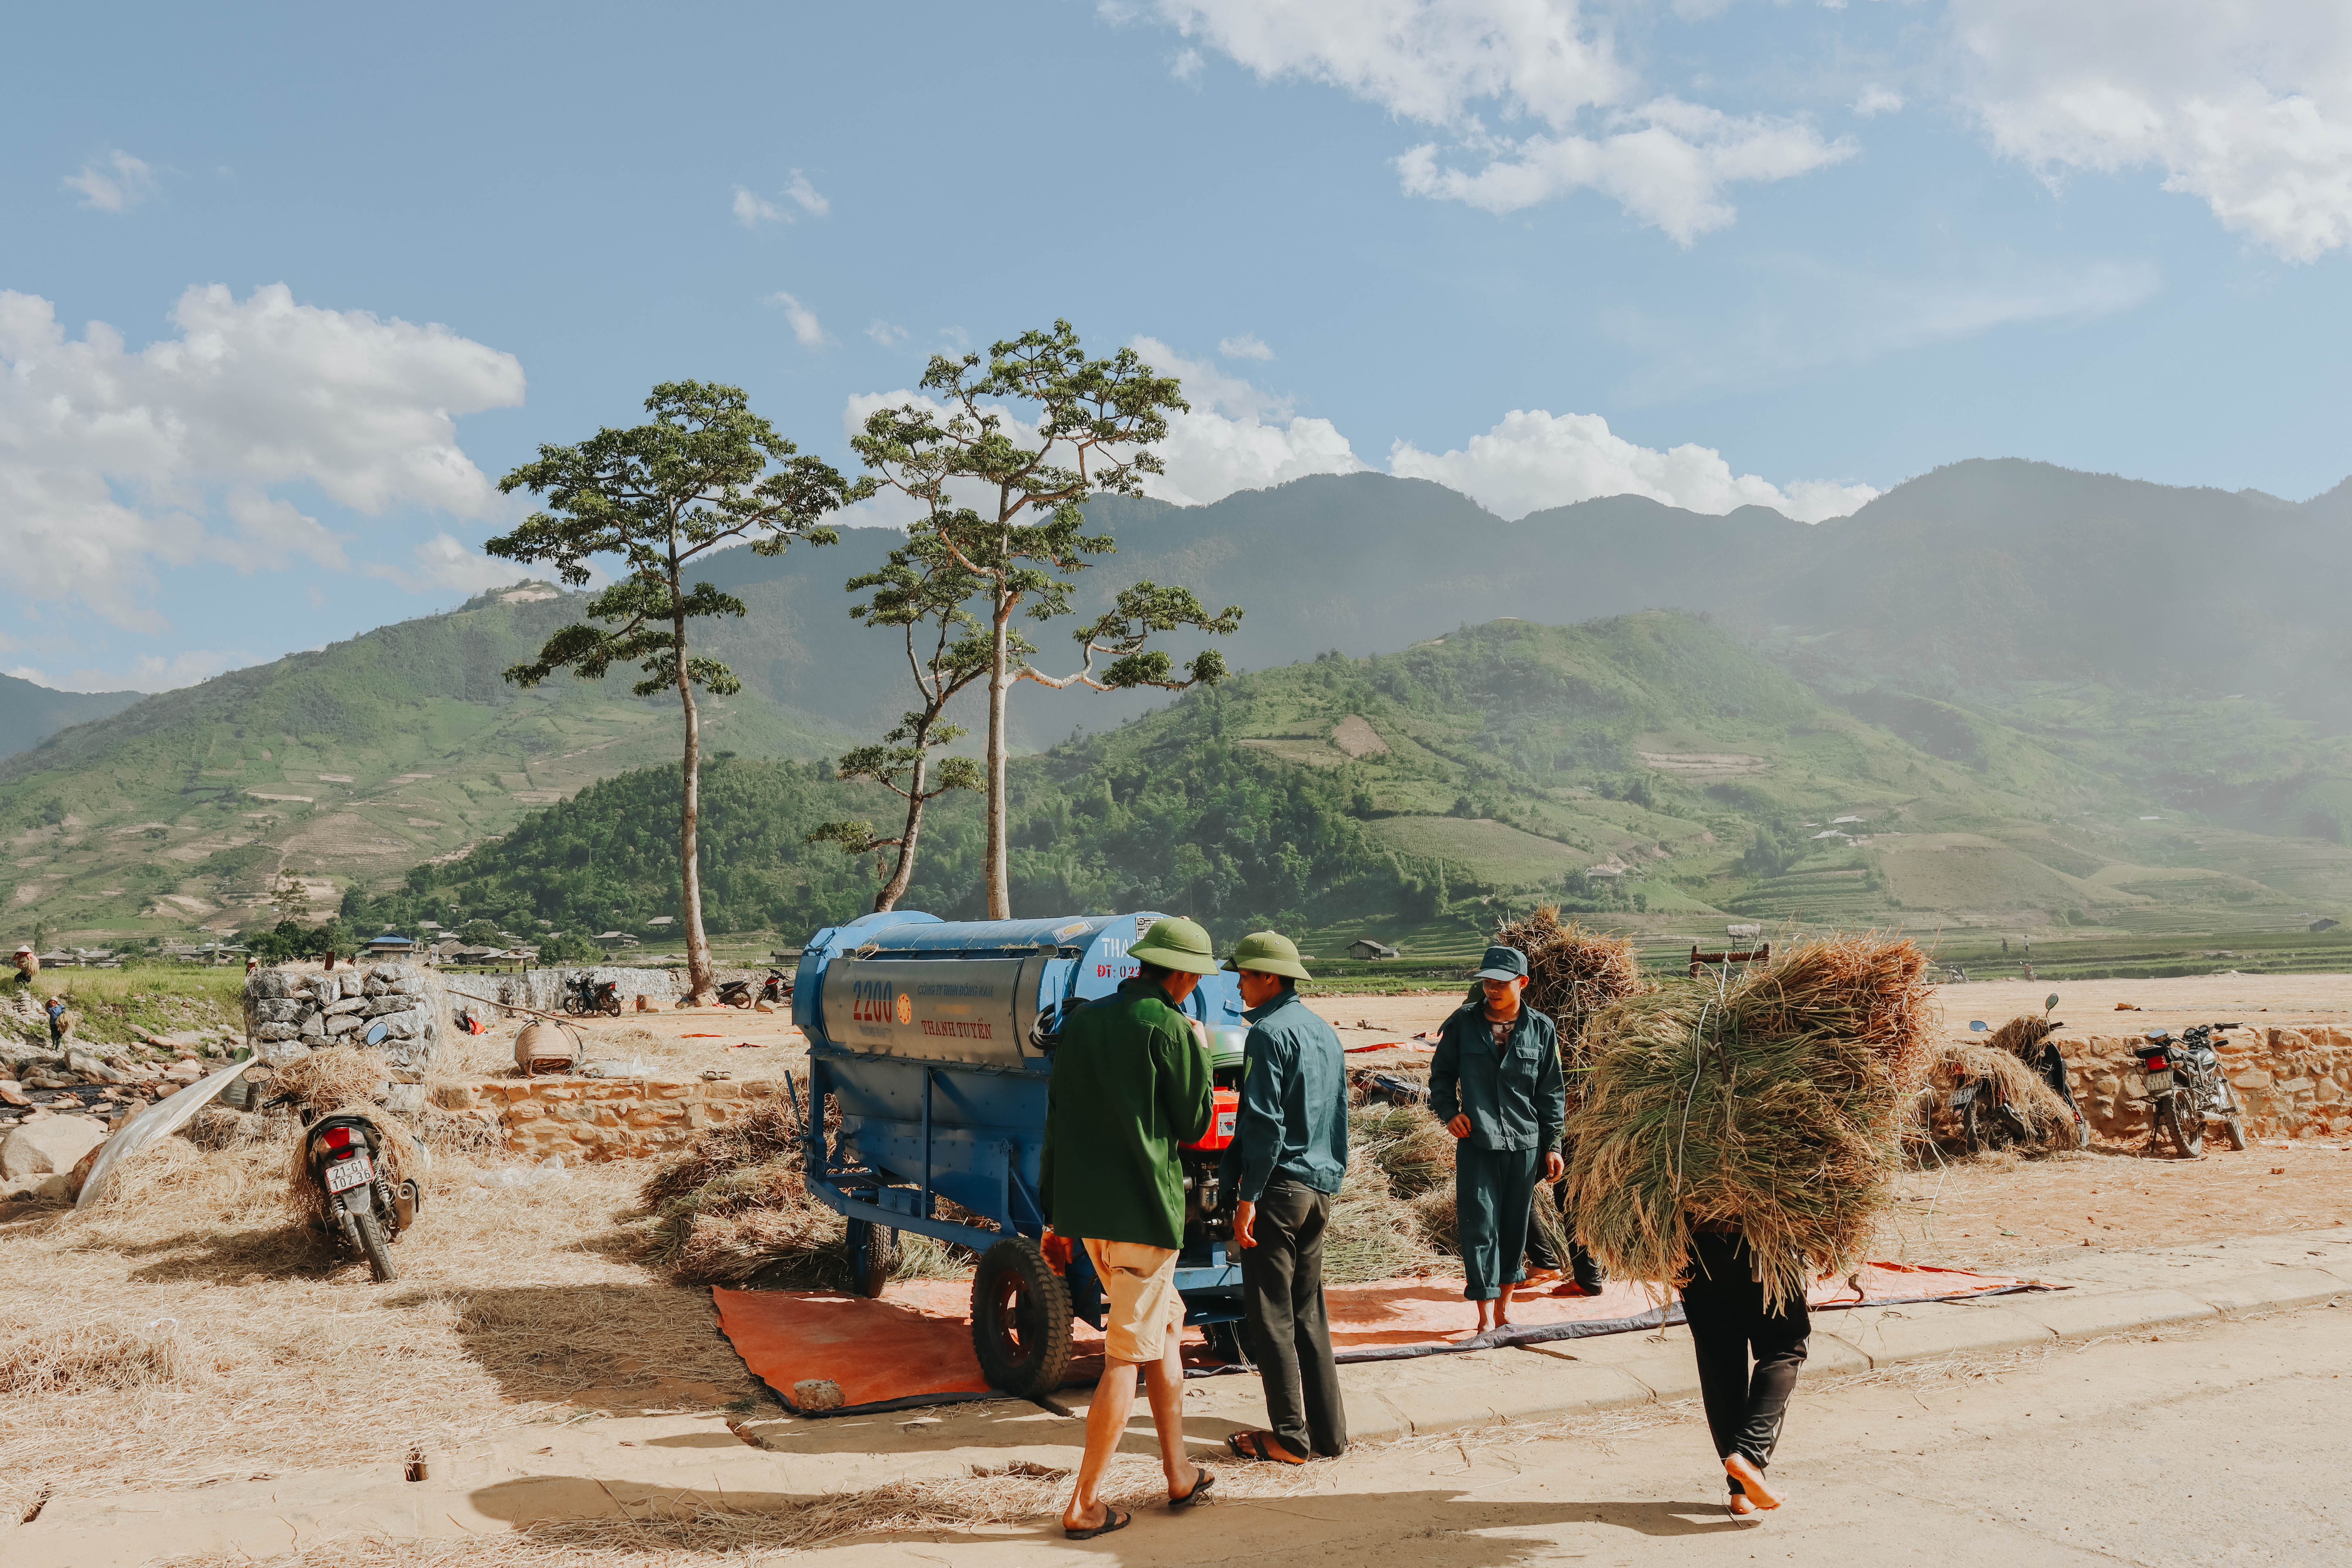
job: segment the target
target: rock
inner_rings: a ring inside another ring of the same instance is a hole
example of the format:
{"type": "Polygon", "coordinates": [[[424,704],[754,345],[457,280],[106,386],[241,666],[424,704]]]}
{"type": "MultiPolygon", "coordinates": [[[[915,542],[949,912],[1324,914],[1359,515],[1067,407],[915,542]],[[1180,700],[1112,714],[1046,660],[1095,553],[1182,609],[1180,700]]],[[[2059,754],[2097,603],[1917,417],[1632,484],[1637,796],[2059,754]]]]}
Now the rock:
{"type": "Polygon", "coordinates": [[[373,1017],[408,1010],[414,1006],[414,999],[406,996],[385,994],[362,1004],[365,1016],[373,1017]]]}
{"type": "Polygon", "coordinates": [[[383,1100],[386,1109],[397,1115],[408,1118],[419,1118],[424,1114],[427,1101],[425,1087],[421,1084],[395,1082],[387,1087],[383,1100]]]}
{"type": "Polygon", "coordinates": [[[260,1026],[256,1032],[257,1040],[266,1044],[299,1038],[300,1031],[299,1026],[292,1023],[268,1023],[260,1026]]]}
{"type": "Polygon", "coordinates": [[[207,1075],[205,1069],[201,1062],[193,1058],[187,1058],[176,1062],[161,1075],[164,1079],[184,1086],[197,1082],[207,1075]]]}
{"type": "Polygon", "coordinates": [[[793,1403],[799,1409],[805,1412],[840,1409],[846,1404],[843,1390],[836,1381],[828,1379],[807,1379],[796,1382],[793,1386],[793,1403]]]}
{"type": "Polygon", "coordinates": [[[305,1003],[295,999],[257,999],[253,1005],[253,1016],[257,1021],[263,1024],[293,1022],[299,1019],[306,1010],[305,1003]]]}
{"type": "Polygon", "coordinates": [[[108,1064],[89,1052],[76,1049],[68,1052],[66,1065],[86,1081],[114,1084],[131,1081],[131,1075],[108,1064]]]}
{"type": "Polygon", "coordinates": [[[76,1162],[68,1176],[65,1194],[69,1201],[78,1201],[86,1186],[90,1173],[100,1154],[103,1144],[91,1148],[76,1162]]]}
{"type": "Polygon", "coordinates": [[[292,995],[297,976],[283,970],[265,969],[256,973],[247,982],[248,994],[256,998],[282,999],[292,995]]]}
{"type": "Polygon", "coordinates": [[[327,1016],[333,1016],[362,1013],[372,1005],[363,997],[353,996],[340,999],[330,1005],[324,1010],[327,1016]]]}
{"type": "Polygon", "coordinates": [[[14,1079],[0,1079],[0,1103],[26,1108],[32,1103],[23,1093],[21,1085],[14,1079]]]}
{"type": "Polygon", "coordinates": [[[423,1009],[412,1008],[406,1011],[388,1013],[370,1017],[370,1028],[380,1023],[385,1026],[385,1038],[393,1040],[410,1040],[425,1036],[429,1027],[429,1015],[423,1009]]]}
{"type": "Polygon", "coordinates": [[[324,1030],[327,1037],[332,1038],[351,1034],[359,1030],[362,1023],[362,1019],[353,1014],[341,1014],[329,1017],[325,1022],[324,1030]]]}
{"type": "Polygon", "coordinates": [[[91,1118],[73,1115],[58,1115],[20,1123],[0,1145],[0,1175],[15,1181],[53,1174],[68,1175],[79,1160],[105,1141],[108,1132],[104,1124],[91,1118]]]}
{"type": "Polygon", "coordinates": [[[280,1038],[262,1044],[258,1052],[264,1063],[274,1068],[280,1067],[309,1055],[310,1047],[297,1038],[280,1038]]]}

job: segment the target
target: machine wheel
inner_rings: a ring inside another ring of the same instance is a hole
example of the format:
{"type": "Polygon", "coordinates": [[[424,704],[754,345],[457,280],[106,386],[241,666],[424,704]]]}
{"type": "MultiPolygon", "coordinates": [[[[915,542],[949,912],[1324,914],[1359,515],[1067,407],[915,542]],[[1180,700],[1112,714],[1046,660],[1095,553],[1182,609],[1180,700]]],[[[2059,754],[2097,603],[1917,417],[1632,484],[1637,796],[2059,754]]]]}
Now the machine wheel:
{"type": "Polygon", "coordinates": [[[1203,1326],[1204,1337],[1211,1351],[1229,1364],[1253,1370],[1255,1364],[1247,1351],[1244,1325],[1239,1321],[1210,1322],[1203,1326]]]}
{"type": "Polygon", "coordinates": [[[387,1247],[373,1213],[348,1215],[370,1266],[373,1279],[378,1284],[393,1282],[396,1275],[387,1247]]]}
{"type": "MultiPolygon", "coordinates": [[[[869,1222],[852,1222],[863,1230],[863,1247],[853,1253],[857,1273],[856,1284],[858,1294],[870,1299],[880,1299],[887,1286],[895,1262],[897,1233],[894,1229],[873,1225],[869,1222]]],[[[853,1233],[851,1241],[855,1244],[861,1238],[853,1233]]]]}
{"type": "Polygon", "coordinates": [[[976,1358],[990,1384],[1019,1397],[1035,1399],[1051,1394],[1062,1383],[1072,1355],[1072,1310],[1067,1282],[1052,1269],[1036,1243],[1023,1236],[999,1240],[982,1255],[975,1275],[972,1298],[972,1336],[976,1358]]]}
{"type": "Polygon", "coordinates": [[[2224,1124],[2227,1141],[2231,1149],[2236,1152],[2243,1152],[2248,1148],[2249,1142],[2242,1116],[2234,1113],[2226,1118],[2224,1124]]]}
{"type": "Polygon", "coordinates": [[[2184,1157],[2195,1157],[2200,1153],[2204,1138],[2204,1120],[2201,1113],[2189,1105],[2184,1093],[2176,1092],[2166,1099],[2160,1110],[2163,1126],[2179,1154],[2184,1157]]]}

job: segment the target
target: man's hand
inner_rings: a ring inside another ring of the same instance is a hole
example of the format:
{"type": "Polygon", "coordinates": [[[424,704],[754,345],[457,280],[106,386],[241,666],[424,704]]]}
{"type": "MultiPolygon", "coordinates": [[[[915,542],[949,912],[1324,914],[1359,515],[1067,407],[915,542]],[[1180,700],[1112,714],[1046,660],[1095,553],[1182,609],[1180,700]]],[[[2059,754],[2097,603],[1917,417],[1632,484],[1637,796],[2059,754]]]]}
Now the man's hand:
{"type": "Polygon", "coordinates": [[[1465,1113],[1458,1114],[1445,1125],[1448,1132],[1458,1139],[1466,1138],[1473,1131],[1472,1120],[1465,1113]]]}
{"type": "Polygon", "coordinates": [[[1237,1204],[1234,1226],[1234,1239],[1239,1247],[1245,1250],[1255,1247],[1254,1223],[1256,1205],[1254,1201],[1241,1200],[1237,1204]]]}
{"type": "Polygon", "coordinates": [[[1564,1160],[1559,1150],[1547,1151],[1545,1157],[1543,1180],[1548,1183],[1558,1183],[1564,1174],[1564,1160]]]}

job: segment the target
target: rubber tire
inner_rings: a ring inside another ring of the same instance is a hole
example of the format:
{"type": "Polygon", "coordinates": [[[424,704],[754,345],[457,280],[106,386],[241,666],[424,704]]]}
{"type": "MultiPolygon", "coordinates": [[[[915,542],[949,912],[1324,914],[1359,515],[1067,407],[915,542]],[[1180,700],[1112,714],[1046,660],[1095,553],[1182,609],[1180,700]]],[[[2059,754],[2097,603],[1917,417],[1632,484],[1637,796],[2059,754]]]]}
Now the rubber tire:
{"type": "Polygon", "coordinates": [[[1986,1152],[1990,1150],[1989,1131],[1982,1108],[1981,1090],[1979,1094],[1970,1098],[1961,1114],[1961,1127],[1966,1148],[1972,1155],[1986,1152]]]}
{"type": "Polygon", "coordinates": [[[2186,1095],[2176,1092],[2166,1099],[2159,1113],[2166,1131],[2181,1157],[2195,1158],[2200,1154],[2204,1139],[2204,1119],[2200,1113],[2185,1110],[2186,1095]]]}
{"type": "Polygon", "coordinates": [[[392,1283],[397,1276],[387,1247],[373,1212],[352,1215],[362,1248],[367,1258],[375,1284],[392,1283]]]}
{"type": "Polygon", "coordinates": [[[982,1254],[975,1273],[972,1295],[972,1339],[976,1358],[989,1384],[1014,1396],[1035,1400],[1048,1395],[1061,1385],[1072,1357],[1073,1322],[1068,1283],[1051,1268],[1035,1241],[1021,1236],[997,1241],[982,1254]]]}
{"type": "Polygon", "coordinates": [[[2231,1149],[2235,1152],[2243,1152],[2250,1146],[2242,1115],[2232,1114],[2226,1119],[2224,1124],[2226,1139],[2231,1149]]]}
{"type": "Polygon", "coordinates": [[[570,1016],[580,1016],[586,1011],[577,993],[567,993],[562,999],[561,1005],[563,1013],[570,1016]]]}
{"type": "Polygon", "coordinates": [[[609,1016],[617,1017],[623,1016],[624,1009],[620,999],[616,994],[607,999],[599,1010],[609,1016]]]}
{"type": "Polygon", "coordinates": [[[751,1008],[755,997],[747,990],[735,999],[726,1001],[725,1005],[746,1010],[751,1008]]]}
{"type": "Polygon", "coordinates": [[[856,1283],[856,1293],[868,1299],[880,1299],[889,1280],[897,1249],[896,1230],[865,1222],[856,1222],[865,1226],[864,1257],[856,1283]]]}

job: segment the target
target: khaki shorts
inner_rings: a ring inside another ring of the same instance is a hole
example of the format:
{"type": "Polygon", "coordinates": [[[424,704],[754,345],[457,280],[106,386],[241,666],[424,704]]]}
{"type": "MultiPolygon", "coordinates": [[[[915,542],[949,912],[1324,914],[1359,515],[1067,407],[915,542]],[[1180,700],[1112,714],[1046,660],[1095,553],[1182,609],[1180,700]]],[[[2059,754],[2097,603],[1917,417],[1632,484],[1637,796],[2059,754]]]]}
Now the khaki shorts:
{"type": "Polygon", "coordinates": [[[1181,1341],[1185,1306],[1174,1282],[1177,1251],[1142,1244],[1089,1239],[1083,1243],[1108,1300],[1105,1321],[1107,1357],[1122,1363],[1143,1363],[1162,1360],[1171,1333],[1181,1341]]]}

